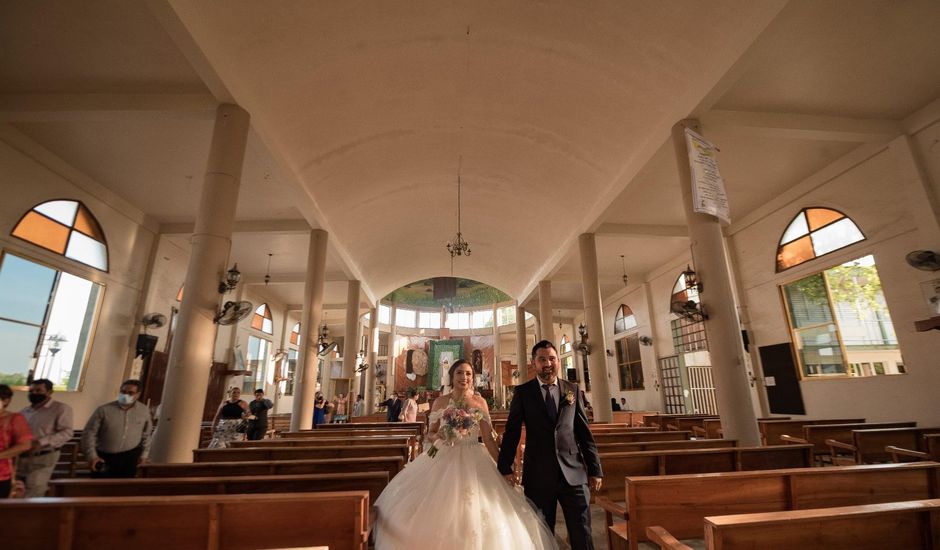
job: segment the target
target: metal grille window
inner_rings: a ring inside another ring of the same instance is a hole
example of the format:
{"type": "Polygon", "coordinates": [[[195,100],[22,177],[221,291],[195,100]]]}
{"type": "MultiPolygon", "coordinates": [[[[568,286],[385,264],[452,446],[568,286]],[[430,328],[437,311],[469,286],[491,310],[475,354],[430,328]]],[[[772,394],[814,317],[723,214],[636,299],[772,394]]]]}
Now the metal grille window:
{"type": "Polygon", "coordinates": [[[663,394],[665,412],[669,414],[684,414],[686,411],[680,367],[680,360],[679,356],[663,357],[659,363],[663,394]]]}
{"type": "Polygon", "coordinates": [[[686,353],[696,351],[708,350],[708,345],[705,330],[704,322],[695,320],[688,318],[679,318],[671,321],[671,325],[674,348],[676,353],[686,353]]]}

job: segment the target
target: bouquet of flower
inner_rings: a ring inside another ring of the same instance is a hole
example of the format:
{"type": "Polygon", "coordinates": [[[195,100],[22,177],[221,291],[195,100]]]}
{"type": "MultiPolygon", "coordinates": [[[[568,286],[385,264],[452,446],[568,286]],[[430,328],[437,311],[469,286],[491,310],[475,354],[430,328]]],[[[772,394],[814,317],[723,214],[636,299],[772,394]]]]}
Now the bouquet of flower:
{"type": "Polygon", "coordinates": [[[460,439],[468,437],[473,427],[478,425],[483,416],[479,409],[468,409],[461,403],[455,403],[443,411],[438,432],[440,439],[432,444],[428,452],[429,457],[433,458],[438,452],[438,442],[443,441],[444,444],[453,445],[460,439]]]}

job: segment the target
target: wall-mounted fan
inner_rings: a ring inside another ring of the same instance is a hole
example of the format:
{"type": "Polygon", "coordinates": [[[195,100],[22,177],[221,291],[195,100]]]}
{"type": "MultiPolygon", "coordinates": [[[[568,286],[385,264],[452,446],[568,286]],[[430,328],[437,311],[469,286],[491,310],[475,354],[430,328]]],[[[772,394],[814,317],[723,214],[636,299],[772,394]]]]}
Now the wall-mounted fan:
{"type": "Polygon", "coordinates": [[[273,361],[274,363],[278,363],[288,356],[288,352],[283,350],[277,350],[273,356],[273,361]]]}
{"type": "Polygon", "coordinates": [[[703,306],[693,300],[681,301],[683,300],[672,301],[670,308],[672,312],[682,317],[696,321],[702,321],[708,318],[703,306]]]}
{"type": "Polygon", "coordinates": [[[239,301],[237,302],[227,301],[214,317],[214,322],[221,325],[231,325],[243,319],[253,312],[254,308],[252,303],[248,301],[239,301]]]}
{"type": "Polygon", "coordinates": [[[324,358],[334,351],[337,347],[337,342],[333,342],[326,345],[318,352],[318,358],[324,358]]]}
{"type": "Polygon", "coordinates": [[[917,269],[928,271],[935,271],[940,270],[940,254],[929,250],[917,250],[907,254],[905,259],[909,265],[917,269]]]}
{"type": "Polygon", "coordinates": [[[159,328],[165,325],[167,321],[167,317],[161,313],[153,312],[155,313],[149,313],[143,316],[140,322],[144,328],[144,332],[151,328],[159,328]]]}

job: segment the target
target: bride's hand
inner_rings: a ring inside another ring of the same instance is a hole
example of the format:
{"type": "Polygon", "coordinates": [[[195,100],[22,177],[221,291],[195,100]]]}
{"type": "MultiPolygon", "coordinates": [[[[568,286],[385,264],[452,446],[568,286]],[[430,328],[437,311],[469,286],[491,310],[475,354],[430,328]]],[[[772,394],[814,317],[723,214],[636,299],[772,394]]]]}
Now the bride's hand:
{"type": "Polygon", "coordinates": [[[506,474],[508,475],[504,475],[504,477],[506,481],[509,485],[511,487],[515,487],[515,475],[513,474],[506,474]]]}

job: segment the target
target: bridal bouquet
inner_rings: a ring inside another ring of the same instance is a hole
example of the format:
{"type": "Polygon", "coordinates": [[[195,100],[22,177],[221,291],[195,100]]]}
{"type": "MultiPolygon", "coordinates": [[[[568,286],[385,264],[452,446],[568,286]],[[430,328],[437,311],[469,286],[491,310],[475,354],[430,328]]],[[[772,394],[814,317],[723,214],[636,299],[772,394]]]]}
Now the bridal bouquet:
{"type": "Polygon", "coordinates": [[[452,445],[458,440],[469,436],[471,429],[476,425],[478,425],[483,416],[479,409],[467,409],[462,404],[456,403],[443,410],[441,418],[440,427],[438,433],[441,439],[433,443],[428,451],[428,456],[432,458],[437,454],[438,450],[437,442],[442,440],[445,444],[452,445]]]}

